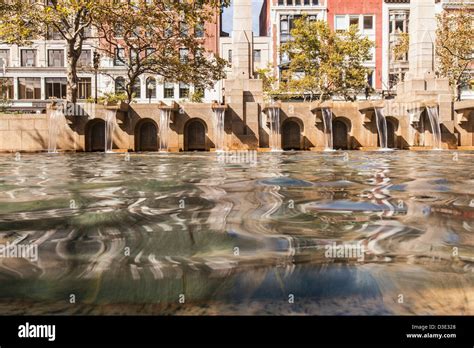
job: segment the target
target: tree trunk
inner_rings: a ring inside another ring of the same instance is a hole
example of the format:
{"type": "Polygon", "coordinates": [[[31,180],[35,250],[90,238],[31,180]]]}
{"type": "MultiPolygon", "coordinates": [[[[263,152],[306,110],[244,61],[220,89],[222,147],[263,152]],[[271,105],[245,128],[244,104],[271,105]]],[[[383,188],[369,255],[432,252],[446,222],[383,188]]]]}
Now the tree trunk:
{"type": "Polygon", "coordinates": [[[67,50],[67,86],[66,97],[67,101],[74,104],[77,102],[78,92],[77,62],[81,53],[81,49],[77,50],[75,47],[75,43],[76,42],[72,41],[68,43],[67,50]]]}
{"type": "Polygon", "coordinates": [[[130,80],[130,82],[127,84],[126,85],[127,103],[130,104],[132,103],[133,99],[133,85],[130,80]]]}

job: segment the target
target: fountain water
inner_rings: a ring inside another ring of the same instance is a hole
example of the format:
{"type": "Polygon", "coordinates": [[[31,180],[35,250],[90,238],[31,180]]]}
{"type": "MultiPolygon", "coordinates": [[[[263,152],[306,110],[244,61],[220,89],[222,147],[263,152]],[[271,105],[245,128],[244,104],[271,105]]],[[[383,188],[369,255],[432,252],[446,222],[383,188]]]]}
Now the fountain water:
{"type": "Polygon", "coordinates": [[[116,111],[114,110],[108,110],[106,111],[105,122],[105,153],[109,153],[113,152],[113,136],[115,128],[116,122],[116,111]]]}
{"type": "Polygon", "coordinates": [[[171,116],[171,114],[172,110],[168,109],[161,109],[160,111],[159,132],[159,151],[162,152],[168,152],[169,127],[171,116]]]}
{"type": "Polygon", "coordinates": [[[224,131],[225,109],[223,108],[217,108],[213,110],[214,116],[215,138],[215,144],[217,153],[218,152],[220,152],[224,151],[224,135],[225,137],[224,131]]]}
{"type": "Polygon", "coordinates": [[[388,148],[387,124],[387,122],[383,112],[383,108],[376,107],[375,109],[376,121],[377,128],[380,146],[381,150],[387,150],[388,148]]]}
{"type": "Polygon", "coordinates": [[[433,139],[433,149],[440,150],[441,150],[441,130],[439,118],[439,115],[437,107],[427,107],[427,113],[431,126],[432,133],[433,139]]]}
{"type": "Polygon", "coordinates": [[[281,151],[280,140],[280,108],[276,106],[272,106],[268,108],[268,113],[270,129],[269,146],[270,144],[271,151],[281,151]]]}
{"type": "Polygon", "coordinates": [[[332,112],[330,108],[322,108],[322,116],[324,125],[325,143],[325,151],[333,151],[333,138],[332,117],[332,112]]]}
{"type": "Polygon", "coordinates": [[[59,107],[56,109],[52,110],[49,118],[48,127],[48,131],[49,135],[48,140],[48,153],[57,153],[57,145],[61,122],[64,116],[63,109],[59,107]]]}

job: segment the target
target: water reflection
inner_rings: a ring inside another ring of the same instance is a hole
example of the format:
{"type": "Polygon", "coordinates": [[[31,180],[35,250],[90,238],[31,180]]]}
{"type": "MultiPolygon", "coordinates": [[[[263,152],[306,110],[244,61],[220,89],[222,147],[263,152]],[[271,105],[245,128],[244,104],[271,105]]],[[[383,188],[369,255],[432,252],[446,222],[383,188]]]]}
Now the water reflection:
{"type": "Polygon", "coordinates": [[[10,155],[0,156],[0,245],[38,245],[39,259],[0,258],[0,314],[23,314],[306,314],[474,314],[474,204],[473,153],[461,153],[455,162],[450,152],[421,154],[400,151],[391,153],[351,153],[347,162],[340,153],[259,153],[257,164],[222,163],[215,154],[132,154],[129,161],[122,155],[87,154],[49,155],[23,155],[18,162],[10,155]],[[332,244],[358,243],[364,247],[364,259],[328,258],[324,251],[332,244]],[[68,302],[71,293],[76,294],[77,302],[73,307],[68,302]],[[179,303],[180,295],[185,295],[185,304],[179,303]],[[294,304],[288,301],[290,294],[295,297],[294,304]]]}

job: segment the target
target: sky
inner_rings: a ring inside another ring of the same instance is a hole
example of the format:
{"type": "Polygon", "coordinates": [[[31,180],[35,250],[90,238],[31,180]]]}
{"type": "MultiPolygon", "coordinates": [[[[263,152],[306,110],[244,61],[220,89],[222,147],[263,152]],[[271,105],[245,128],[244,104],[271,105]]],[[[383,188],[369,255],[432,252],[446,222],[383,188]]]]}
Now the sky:
{"type": "MultiPolygon", "coordinates": [[[[254,0],[252,1],[253,11],[253,30],[255,35],[259,35],[259,17],[263,2],[263,0],[254,0]]],[[[232,29],[232,3],[231,6],[225,9],[224,10],[222,20],[223,31],[229,33],[231,33],[232,29]]]]}

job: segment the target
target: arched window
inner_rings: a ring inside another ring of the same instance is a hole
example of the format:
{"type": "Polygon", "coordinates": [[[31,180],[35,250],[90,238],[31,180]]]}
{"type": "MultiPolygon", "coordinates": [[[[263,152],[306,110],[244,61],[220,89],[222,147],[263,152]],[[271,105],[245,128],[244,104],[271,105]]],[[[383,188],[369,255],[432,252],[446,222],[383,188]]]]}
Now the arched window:
{"type": "Polygon", "coordinates": [[[156,98],[156,79],[152,77],[148,77],[146,81],[146,98],[156,98]]]}
{"type": "Polygon", "coordinates": [[[115,93],[118,94],[122,94],[126,93],[126,88],[125,79],[122,77],[117,77],[115,80],[115,93]]]}

